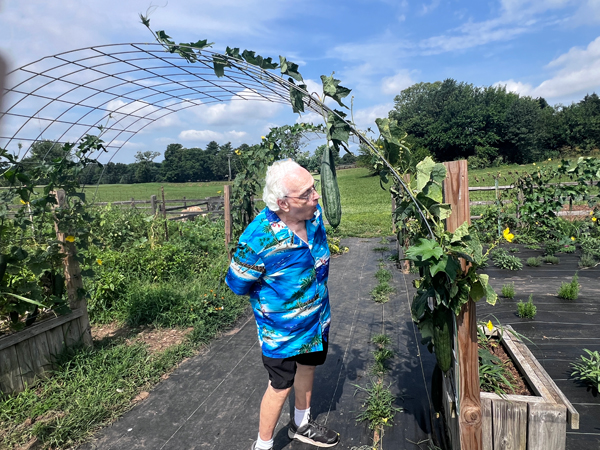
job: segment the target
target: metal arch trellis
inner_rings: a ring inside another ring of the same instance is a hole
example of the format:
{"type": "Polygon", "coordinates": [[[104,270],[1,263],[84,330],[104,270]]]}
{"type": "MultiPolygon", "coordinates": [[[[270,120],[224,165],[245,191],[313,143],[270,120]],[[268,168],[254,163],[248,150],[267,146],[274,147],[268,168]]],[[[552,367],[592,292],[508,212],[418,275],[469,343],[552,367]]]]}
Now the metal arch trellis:
{"type": "Polygon", "coordinates": [[[184,62],[181,56],[166,51],[163,45],[150,43],[126,43],[94,46],[48,56],[23,66],[9,73],[0,120],[3,124],[2,130],[12,130],[0,135],[0,147],[16,153],[22,142],[30,143],[23,156],[24,158],[34,142],[44,139],[57,143],[75,142],[98,128],[107,148],[113,151],[109,161],[138,133],[171,114],[193,107],[227,101],[251,100],[290,104],[290,91],[301,91],[304,109],[325,116],[333,114],[347,123],[352,134],[378,156],[415,204],[432,238],[433,233],[423,212],[400,176],[375,147],[356,127],[327,106],[318,98],[283,78],[240,59],[206,50],[197,53],[197,60],[193,63],[184,62]],[[213,68],[213,57],[228,63],[222,77],[218,77],[213,68]]]}

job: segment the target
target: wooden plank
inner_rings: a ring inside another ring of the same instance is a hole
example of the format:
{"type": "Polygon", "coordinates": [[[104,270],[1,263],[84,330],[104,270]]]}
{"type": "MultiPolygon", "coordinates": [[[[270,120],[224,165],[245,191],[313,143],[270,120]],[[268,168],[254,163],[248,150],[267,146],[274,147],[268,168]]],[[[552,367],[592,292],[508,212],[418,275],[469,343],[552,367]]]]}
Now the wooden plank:
{"type": "Polygon", "coordinates": [[[547,401],[543,397],[537,396],[519,395],[509,394],[502,396],[494,393],[486,392],[481,392],[481,400],[497,400],[501,399],[513,402],[536,403],[545,402],[547,401]]]}
{"type": "Polygon", "coordinates": [[[493,433],[493,446],[494,450],[526,450],[527,440],[527,427],[528,409],[526,403],[514,402],[501,399],[492,401],[493,433]]]}
{"type": "MultiPolygon", "coordinates": [[[[539,391],[542,396],[549,402],[563,404],[567,409],[567,415],[569,424],[572,429],[579,429],[579,413],[548,374],[526,345],[510,333],[505,333],[505,346],[515,363],[530,382],[535,391],[539,391]]],[[[511,331],[512,327],[508,326],[508,327],[511,331]]]]}
{"type": "Polygon", "coordinates": [[[43,334],[32,337],[29,341],[32,360],[35,374],[38,376],[51,369],[52,365],[46,336],[43,334]]]}
{"type": "Polygon", "coordinates": [[[56,357],[64,350],[65,346],[65,341],[62,326],[57,327],[47,331],[45,334],[47,340],[50,358],[50,362],[54,363],[56,357]]]}
{"type": "Polygon", "coordinates": [[[21,377],[24,387],[33,383],[35,379],[35,371],[30,348],[30,340],[26,340],[19,343],[14,346],[16,353],[21,374],[21,377]]]}
{"type": "Polygon", "coordinates": [[[547,387],[545,382],[537,374],[532,365],[532,360],[535,359],[529,350],[526,346],[519,346],[511,333],[508,331],[504,333],[503,338],[504,347],[516,366],[527,380],[535,393],[545,399],[545,401],[552,403],[556,402],[555,398],[547,387]]]}
{"type": "Polygon", "coordinates": [[[79,321],[72,321],[67,323],[62,326],[65,342],[66,347],[71,347],[79,343],[81,337],[81,333],[79,325],[79,321]]]}
{"type": "Polygon", "coordinates": [[[564,405],[544,403],[529,404],[528,421],[528,427],[527,450],[564,450],[566,446],[566,408],[564,405]]]}
{"type": "Polygon", "coordinates": [[[0,351],[0,391],[5,394],[9,394],[21,392],[23,389],[23,384],[18,360],[15,347],[11,347],[0,351]]]}
{"type": "Polygon", "coordinates": [[[80,317],[83,315],[83,311],[78,309],[67,314],[50,319],[33,325],[23,330],[13,334],[0,338],[0,350],[11,347],[24,340],[30,339],[31,337],[42,334],[53,328],[58,327],[72,320],[80,317]]]}
{"type": "Polygon", "coordinates": [[[91,347],[93,344],[93,339],[91,333],[91,328],[88,315],[84,314],[79,318],[78,323],[79,321],[80,338],[82,342],[85,346],[91,347]]]}
{"type": "Polygon", "coordinates": [[[46,333],[42,334],[39,334],[31,339],[32,345],[31,343],[32,353],[35,347],[35,353],[37,353],[37,360],[35,374],[40,375],[52,369],[52,358],[50,355],[50,348],[48,345],[48,338],[46,337],[46,333]]]}
{"type": "Polygon", "coordinates": [[[482,436],[483,450],[494,450],[493,431],[492,401],[490,398],[485,398],[482,396],[481,400],[482,422],[482,436]]]}

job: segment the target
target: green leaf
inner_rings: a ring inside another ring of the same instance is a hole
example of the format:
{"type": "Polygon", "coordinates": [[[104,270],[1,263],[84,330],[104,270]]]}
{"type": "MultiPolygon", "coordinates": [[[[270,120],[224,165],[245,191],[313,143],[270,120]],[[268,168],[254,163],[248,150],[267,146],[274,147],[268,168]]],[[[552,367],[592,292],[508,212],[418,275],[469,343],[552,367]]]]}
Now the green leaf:
{"type": "Polygon", "coordinates": [[[8,292],[4,292],[1,294],[11,296],[28,303],[44,308],[46,306],[36,301],[13,293],[8,292]]]}
{"type": "Polygon", "coordinates": [[[217,54],[213,54],[213,68],[216,76],[219,77],[223,77],[224,75],[224,68],[227,67],[231,67],[228,61],[222,56],[217,54]]]}
{"type": "Polygon", "coordinates": [[[331,140],[346,143],[347,145],[351,129],[349,124],[342,118],[346,118],[346,114],[337,110],[329,111],[326,126],[328,138],[331,140]]]}
{"type": "Polygon", "coordinates": [[[339,85],[340,81],[334,78],[332,73],[332,76],[321,75],[320,79],[321,78],[323,86],[323,91],[324,95],[329,97],[336,101],[340,106],[348,108],[341,100],[350,94],[351,90],[339,85]]]}
{"type": "Polygon", "coordinates": [[[226,55],[233,58],[238,59],[242,59],[240,55],[240,49],[238,48],[231,48],[227,46],[226,49],[226,55]]]}
{"type": "Polygon", "coordinates": [[[416,167],[417,171],[416,178],[416,191],[421,192],[424,188],[430,181],[431,177],[431,173],[436,163],[428,156],[419,163],[416,167]]]}
{"type": "MultiPolygon", "coordinates": [[[[303,99],[306,95],[305,93],[294,87],[295,85],[290,87],[290,101],[292,105],[293,111],[295,113],[299,113],[304,112],[304,104],[303,99]]],[[[301,89],[306,90],[307,86],[301,83],[298,87],[301,89]]],[[[290,80],[293,84],[293,81],[290,77],[290,80]]]]}
{"type": "Polygon", "coordinates": [[[461,241],[465,236],[469,236],[469,226],[467,221],[464,222],[464,223],[457,228],[454,232],[450,241],[450,243],[453,243],[461,241]]]}
{"type": "Polygon", "coordinates": [[[411,313],[414,321],[419,321],[423,316],[428,307],[428,298],[434,296],[433,288],[429,290],[417,292],[413,298],[413,301],[411,305],[411,313]]]}
{"type": "Polygon", "coordinates": [[[470,293],[471,299],[475,302],[479,301],[480,299],[484,297],[486,293],[486,289],[485,288],[480,281],[476,281],[476,282],[472,284],[471,290],[470,293]]]}
{"type": "Polygon", "coordinates": [[[443,250],[441,246],[434,240],[419,238],[419,244],[411,246],[407,249],[406,254],[407,258],[414,261],[423,261],[428,260],[432,258],[438,259],[443,255],[443,250]]]}
{"type": "Polygon", "coordinates": [[[208,47],[212,47],[214,44],[214,42],[208,43],[206,38],[203,40],[198,40],[198,41],[194,43],[180,44],[181,45],[185,45],[196,49],[201,50],[208,47]]]}
{"type": "Polygon", "coordinates": [[[486,301],[491,305],[495,305],[497,301],[498,296],[496,292],[494,290],[491,285],[487,284],[486,289],[486,301]]]}
{"type": "Polygon", "coordinates": [[[283,56],[279,56],[280,60],[280,69],[282,75],[287,75],[295,79],[296,81],[301,82],[304,80],[298,70],[298,65],[288,60],[283,56]]]}
{"type": "Polygon", "coordinates": [[[165,44],[172,45],[176,44],[171,39],[171,37],[166,34],[163,30],[160,30],[156,32],[157,37],[159,41],[165,44]]]}
{"type": "Polygon", "coordinates": [[[441,220],[448,218],[451,214],[452,213],[450,204],[439,204],[437,205],[433,205],[433,206],[429,208],[429,210],[433,215],[437,217],[441,220]]]}
{"type": "Polygon", "coordinates": [[[433,263],[430,267],[430,273],[433,278],[437,273],[442,272],[446,273],[448,279],[454,281],[456,278],[458,273],[461,269],[460,265],[456,259],[447,255],[443,255],[443,257],[438,261],[433,263]]]}

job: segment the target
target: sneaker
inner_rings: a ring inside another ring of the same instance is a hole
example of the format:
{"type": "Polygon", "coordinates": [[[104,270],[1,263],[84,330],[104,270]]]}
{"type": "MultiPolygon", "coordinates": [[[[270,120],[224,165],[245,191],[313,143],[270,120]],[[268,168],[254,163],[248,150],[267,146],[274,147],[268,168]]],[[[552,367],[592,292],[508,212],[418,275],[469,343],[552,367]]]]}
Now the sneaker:
{"type": "MultiPolygon", "coordinates": [[[[255,450],[256,448],[257,441],[254,441],[250,449],[251,450],[255,450]]],[[[273,448],[272,446],[270,450],[273,450],[273,448]]]]}
{"type": "Polygon", "coordinates": [[[297,427],[292,417],[289,425],[288,434],[289,438],[298,440],[319,447],[332,447],[339,443],[339,435],[336,431],[331,430],[326,427],[321,425],[309,418],[309,422],[305,425],[301,427],[297,427]]]}

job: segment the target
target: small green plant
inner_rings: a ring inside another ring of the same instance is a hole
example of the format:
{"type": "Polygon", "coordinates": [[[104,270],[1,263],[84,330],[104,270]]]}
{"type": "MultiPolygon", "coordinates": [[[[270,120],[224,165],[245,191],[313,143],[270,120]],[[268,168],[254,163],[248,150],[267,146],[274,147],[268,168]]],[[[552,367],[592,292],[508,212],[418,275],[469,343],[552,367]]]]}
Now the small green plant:
{"type": "Polygon", "coordinates": [[[560,261],[558,257],[551,255],[547,255],[543,257],[543,262],[547,264],[551,264],[555,265],[559,264],[559,260],[560,261]]]}
{"type": "Polygon", "coordinates": [[[374,375],[383,376],[387,371],[389,369],[388,365],[388,361],[394,357],[394,352],[386,347],[381,347],[374,352],[374,363],[371,370],[374,375]]]}
{"type": "Polygon", "coordinates": [[[587,358],[583,354],[577,362],[571,364],[574,370],[571,374],[576,380],[585,384],[593,388],[597,393],[600,388],[600,354],[597,350],[593,352],[587,349],[583,350],[588,354],[589,358],[587,358]]]}
{"type": "Polygon", "coordinates": [[[574,253],[576,250],[576,246],[572,245],[566,245],[561,248],[561,252],[564,253],[574,253]]]}
{"type": "Polygon", "coordinates": [[[390,390],[390,386],[386,386],[379,380],[371,380],[369,385],[365,388],[356,385],[357,391],[364,391],[368,396],[363,404],[364,410],[357,416],[356,421],[360,422],[368,420],[370,430],[380,429],[384,426],[391,426],[393,423],[393,418],[396,412],[402,411],[402,408],[396,407],[393,404],[396,399],[390,390]]]}
{"type": "Polygon", "coordinates": [[[524,318],[533,319],[537,312],[537,307],[533,303],[533,296],[532,293],[529,297],[528,302],[524,303],[521,299],[517,305],[518,311],[517,309],[517,314],[520,318],[524,318]]]}
{"type": "Polygon", "coordinates": [[[499,248],[492,251],[490,255],[492,260],[496,266],[502,269],[516,271],[521,270],[523,266],[521,260],[517,256],[509,255],[507,251],[501,248],[499,248]]]}
{"type": "Polygon", "coordinates": [[[372,250],[375,252],[385,252],[389,250],[389,248],[387,247],[382,246],[378,247],[374,247],[372,250]]]}
{"type": "Polygon", "coordinates": [[[375,273],[374,277],[381,283],[385,283],[388,282],[392,279],[392,275],[390,271],[382,268],[381,268],[375,273]]]}
{"type": "Polygon", "coordinates": [[[542,261],[540,257],[531,257],[526,260],[526,264],[529,266],[534,267],[539,267],[542,263],[542,261]]]}
{"type": "Polygon", "coordinates": [[[597,264],[595,259],[591,254],[587,253],[583,253],[578,264],[580,268],[586,268],[593,267],[597,264]]]}
{"type": "Polygon", "coordinates": [[[511,247],[509,250],[510,253],[517,253],[519,252],[519,248],[517,247],[511,247]]]}
{"type": "Polygon", "coordinates": [[[573,277],[571,282],[567,283],[562,283],[559,289],[557,294],[559,298],[571,300],[576,300],[578,297],[579,289],[578,276],[576,271],[573,277]]]}
{"type": "Polygon", "coordinates": [[[514,283],[510,283],[502,286],[502,295],[504,298],[508,298],[510,299],[514,298],[515,292],[514,283]]]}
{"type": "Polygon", "coordinates": [[[372,338],[372,343],[377,345],[383,347],[387,346],[391,344],[391,338],[384,334],[380,334],[382,335],[377,335],[372,338]]]}
{"type": "Polygon", "coordinates": [[[538,244],[529,244],[524,246],[526,247],[524,248],[534,250],[538,250],[542,247],[538,244]]]}
{"type": "Polygon", "coordinates": [[[561,249],[561,244],[557,242],[553,241],[551,241],[546,243],[544,250],[544,255],[547,255],[552,256],[556,253],[561,249]]]}
{"type": "Polygon", "coordinates": [[[385,303],[389,301],[389,295],[394,292],[394,288],[386,282],[380,282],[371,292],[371,296],[373,300],[377,303],[385,303]]]}

